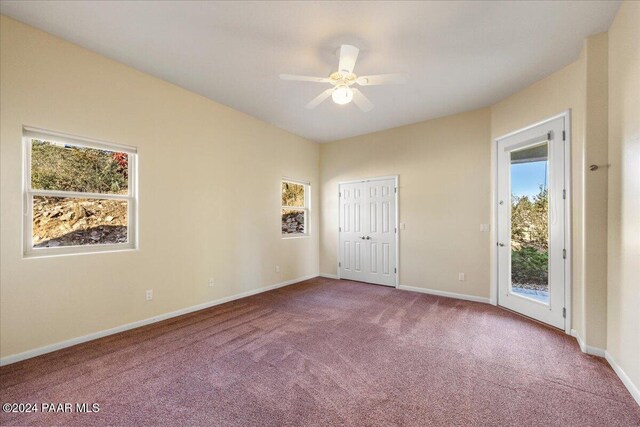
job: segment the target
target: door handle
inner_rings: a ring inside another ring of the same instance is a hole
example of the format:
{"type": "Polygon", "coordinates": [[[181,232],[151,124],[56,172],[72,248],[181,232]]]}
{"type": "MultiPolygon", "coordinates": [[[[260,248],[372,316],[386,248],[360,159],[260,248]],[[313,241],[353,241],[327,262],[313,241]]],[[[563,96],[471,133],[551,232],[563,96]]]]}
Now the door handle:
{"type": "Polygon", "coordinates": [[[369,240],[372,238],[370,236],[365,236],[367,237],[364,239],[369,240]]]}
{"type": "Polygon", "coordinates": [[[364,240],[365,238],[365,236],[361,236],[360,239],[364,240]]]}
{"type": "Polygon", "coordinates": [[[503,243],[498,243],[498,246],[503,247],[506,245],[503,243]]]}

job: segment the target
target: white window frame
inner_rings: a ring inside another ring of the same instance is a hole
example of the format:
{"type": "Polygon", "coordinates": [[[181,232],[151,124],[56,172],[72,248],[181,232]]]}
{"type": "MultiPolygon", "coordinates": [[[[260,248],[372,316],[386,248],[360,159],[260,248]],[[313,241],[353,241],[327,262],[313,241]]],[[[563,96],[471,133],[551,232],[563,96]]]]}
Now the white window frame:
{"type": "Polygon", "coordinates": [[[23,151],[23,253],[24,258],[95,253],[128,250],[134,250],[138,248],[137,221],[138,192],[137,187],[137,148],[121,145],[35,128],[24,126],[23,131],[22,145],[23,151]],[[126,243],[33,248],[33,200],[34,196],[120,200],[128,201],[127,230],[127,239],[126,243]],[[33,139],[43,140],[81,147],[118,152],[124,152],[128,154],[128,193],[124,195],[115,194],[32,189],[31,184],[31,143],[33,139]]]}
{"type": "Polygon", "coordinates": [[[283,239],[287,239],[309,237],[311,233],[310,222],[310,203],[311,199],[310,194],[310,182],[284,177],[280,180],[279,193],[281,202],[280,217],[281,222],[280,225],[281,234],[283,239]],[[303,210],[305,217],[305,233],[289,234],[282,233],[282,209],[303,210]],[[282,205],[282,186],[283,182],[304,185],[304,207],[300,207],[286,206],[282,205]]]}

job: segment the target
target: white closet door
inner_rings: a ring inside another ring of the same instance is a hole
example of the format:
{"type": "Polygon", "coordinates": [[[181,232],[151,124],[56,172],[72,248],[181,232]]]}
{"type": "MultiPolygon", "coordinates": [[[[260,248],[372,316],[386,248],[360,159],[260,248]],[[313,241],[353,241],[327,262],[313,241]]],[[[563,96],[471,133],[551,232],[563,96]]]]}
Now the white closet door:
{"type": "Polygon", "coordinates": [[[395,286],[396,267],[395,262],[396,258],[395,251],[396,234],[395,223],[395,179],[368,181],[365,188],[367,197],[365,213],[366,221],[365,245],[367,258],[364,282],[395,286]]]}
{"type": "Polygon", "coordinates": [[[395,286],[397,273],[396,258],[396,182],[393,178],[365,180],[361,182],[340,184],[340,277],[342,278],[389,286],[395,286]]]}
{"type": "Polygon", "coordinates": [[[339,251],[341,270],[341,278],[353,280],[362,280],[365,259],[363,234],[364,226],[363,222],[364,218],[363,214],[364,202],[364,183],[348,183],[340,186],[340,246],[339,251]]]}

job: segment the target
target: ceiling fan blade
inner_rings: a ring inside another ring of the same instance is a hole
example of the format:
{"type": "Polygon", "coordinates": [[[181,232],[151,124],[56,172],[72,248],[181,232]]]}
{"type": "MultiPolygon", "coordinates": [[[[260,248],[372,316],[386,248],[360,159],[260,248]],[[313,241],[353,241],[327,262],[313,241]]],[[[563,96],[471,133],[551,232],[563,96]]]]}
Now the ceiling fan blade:
{"type": "Polygon", "coordinates": [[[402,84],[407,82],[408,78],[408,74],[402,73],[396,74],[384,74],[378,75],[362,76],[358,77],[356,81],[359,85],[364,86],[374,85],[395,84],[402,84]]]}
{"type": "Polygon", "coordinates": [[[280,74],[280,78],[283,80],[298,81],[305,81],[321,83],[330,83],[330,78],[298,75],[282,74],[280,74]]]}
{"type": "Polygon", "coordinates": [[[349,73],[353,73],[354,67],[360,50],[356,47],[351,45],[341,45],[340,52],[339,67],[339,71],[345,71],[349,73]]]}
{"type": "Polygon", "coordinates": [[[363,94],[356,88],[352,88],[353,94],[353,102],[364,112],[370,111],[374,108],[374,104],[363,94]]]}
{"type": "Polygon", "coordinates": [[[334,89],[335,88],[331,88],[324,91],[319,95],[307,104],[305,108],[309,109],[313,109],[315,108],[321,103],[325,100],[330,97],[334,89]]]}

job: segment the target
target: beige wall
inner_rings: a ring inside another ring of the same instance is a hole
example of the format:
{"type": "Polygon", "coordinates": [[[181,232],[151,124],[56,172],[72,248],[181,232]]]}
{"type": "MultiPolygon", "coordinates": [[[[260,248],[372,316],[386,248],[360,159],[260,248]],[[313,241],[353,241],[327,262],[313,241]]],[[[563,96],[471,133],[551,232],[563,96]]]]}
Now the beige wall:
{"type": "Polygon", "coordinates": [[[608,140],[608,38],[607,33],[600,33],[586,39],[584,44],[586,80],[585,96],[584,168],[583,229],[584,251],[584,339],[587,344],[604,349],[606,345],[607,296],[607,178],[608,140]],[[589,171],[589,165],[601,165],[597,171],[589,171]]]}
{"type": "Polygon", "coordinates": [[[494,138],[570,108],[572,121],[571,162],[572,252],[572,327],[588,346],[604,348],[606,344],[606,266],[607,180],[606,167],[597,172],[588,172],[588,164],[606,165],[607,161],[607,33],[602,33],[587,38],[578,60],[561,70],[498,103],[492,107],[492,134],[494,138]]]}
{"type": "Polygon", "coordinates": [[[483,109],[465,113],[321,145],[321,244],[320,267],[322,273],[336,275],[338,187],[340,181],[379,176],[399,175],[399,222],[406,225],[406,230],[400,230],[399,284],[403,285],[489,298],[489,274],[490,232],[480,232],[480,224],[490,224],[490,109],[483,109]],[[458,272],[466,272],[466,281],[458,281],[458,272]]]}
{"type": "MultiPolygon", "coordinates": [[[[609,145],[608,160],[611,165],[609,169],[608,238],[608,282],[607,351],[635,384],[637,394],[640,388],[640,2],[628,1],[623,3],[609,31],[609,145]]],[[[635,398],[640,401],[640,393],[635,398]]]]}
{"type": "Polygon", "coordinates": [[[587,345],[603,349],[606,345],[606,296],[607,252],[606,243],[607,205],[607,173],[605,167],[596,172],[587,171],[590,164],[607,165],[607,96],[608,86],[607,57],[608,41],[606,32],[586,38],[579,58],[575,62],[498,103],[492,106],[492,137],[495,138],[567,110],[571,110],[571,147],[572,269],[572,327],[587,345]]]}
{"type": "Polygon", "coordinates": [[[584,327],[583,294],[584,273],[583,214],[584,139],[586,73],[585,68],[586,59],[584,49],[578,60],[538,82],[507,98],[491,107],[491,131],[493,139],[553,116],[567,110],[571,110],[571,156],[572,178],[571,197],[572,219],[572,271],[573,277],[572,300],[572,327],[581,333],[584,327]]]}
{"type": "Polygon", "coordinates": [[[489,233],[479,233],[479,224],[492,222],[492,142],[496,138],[571,109],[573,291],[572,296],[572,326],[590,347],[604,348],[606,344],[606,207],[607,187],[606,172],[586,176],[588,164],[607,164],[607,34],[603,33],[587,38],[578,59],[571,64],[487,109],[480,110],[325,144],[321,148],[321,229],[320,272],[331,275],[336,274],[337,240],[337,185],[340,181],[377,176],[398,174],[400,178],[400,222],[407,225],[400,235],[400,284],[483,297],[489,297],[494,272],[489,233]],[[467,272],[467,282],[457,281],[457,272],[467,272]]]}
{"type": "MultiPolygon", "coordinates": [[[[321,145],[321,229],[320,272],[335,276],[337,253],[337,186],[340,181],[377,176],[398,174],[400,178],[399,208],[400,222],[406,224],[406,230],[400,232],[400,284],[404,285],[490,298],[492,263],[491,233],[480,233],[480,224],[492,222],[491,202],[493,185],[491,181],[492,159],[492,139],[570,109],[572,110],[573,158],[574,247],[579,248],[574,254],[574,281],[582,283],[583,263],[582,202],[586,73],[585,68],[586,60],[584,51],[577,61],[492,107],[321,145]],[[466,282],[458,281],[457,272],[466,272],[466,282]]],[[[582,285],[574,293],[574,309],[573,322],[579,329],[582,324],[582,285]]]]}
{"type": "Polygon", "coordinates": [[[272,284],[318,273],[318,208],[311,215],[315,233],[309,238],[281,240],[279,216],[280,177],[287,176],[311,181],[314,206],[318,207],[318,145],[248,116],[2,16],[1,25],[0,151],[1,155],[1,267],[0,343],[2,357],[272,284]],[[134,146],[139,149],[139,251],[30,259],[21,258],[21,126],[28,125],[134,146]],[[154,301],[145,302],[145,289],[154,289],[154,301]],[[217,286],[208,288],[207,279],[214,276],[217,286]],[[281,273],[275,273],[275,264],[281,265],[281,273]]]}

